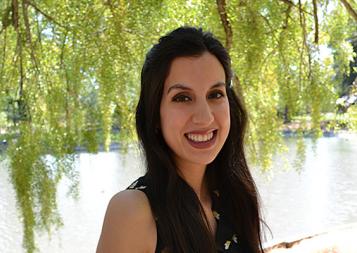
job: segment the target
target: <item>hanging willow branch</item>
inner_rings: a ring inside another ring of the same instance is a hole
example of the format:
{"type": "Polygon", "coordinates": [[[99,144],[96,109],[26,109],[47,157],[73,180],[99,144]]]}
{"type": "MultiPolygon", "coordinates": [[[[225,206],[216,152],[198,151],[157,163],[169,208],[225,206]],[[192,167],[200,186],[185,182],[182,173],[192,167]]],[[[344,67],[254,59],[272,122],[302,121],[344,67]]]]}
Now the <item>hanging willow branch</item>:
{"type": "Polygon", "coordinates": [[[342,4],[344,5],[346,9],[353,19],[357,22],[357,12],[355,11],[347,0],[341,0],[342,4]]]}
{"type": "Polygon", "coordinates": [[[33,45],[32,41],[32,37],[30,27],[30,25],[28,13],[28,1],[24,0],[22,2],[23,16],[25,27],[26,39],[28,44],[30,48],[30,52],[31,58],[35,67],[38,75],[40,71],[39,68],[35,54],[33,45]]]}
{"type": "Polygon", "coordinates": [[[7,36],[7,32],[5,30],[4,35],[4,42],[2,50],[3,56],[3,60],[1,64],[0,79],[0,84],[2,81],[2,79],[4,76],[5,63],[6,57],[7,36]]]}
{"type": "MultiPolygon", "coordinates": [[[[289,19],[291,19],[290,14],[292,6],[290,4],[285,11],[285,15],[284,24],[282,26],[282,31],[280,33],[280,38],[278,42],[278,46],[281,47],[281,44],[284,38],[285,34],[289,27],[289,19]]],[[[284,66],[288,66],[288,64],[284,53],[280,53],[279,56],[281,59],[284,65],[284,66]]]]}
{"type": "Polygon", "coordinates": [[[22,38],[22,33],[20,28],[19,30],[19,10],[18,1],[16,0],[12,0],[12,19],[14,28],[17,33],[17,44],[16,49],[17,47],[17,53],[16,55],[20,58],[19,71],[20,75],[19,82],[19,101],[21,101],[23,93],[23,83],[24,79],[23,66],[23,57],[22,38]]]}
{"type": "Polygon", "coordinates": [[[300,24],[302,31],[302,39],[301,56],[300,60],[302,63],[303,59],[303,53],[306,48],[308,59],[308,71],[309,69],[308,76],[308,77],[310,80],[312,71],[311,66],[311,55],[310,48],[307,42],[307,36],[306,23],[306,19],[305,15],[303,11],[302,4],[301,0],[299,0],[298,5],[299,5],[300,15],[300,24]]]}
{"type": "MultiPolygon", "coordinates": [[[[20,117],[19,120],[24,119],[24,105],[25,101],[23,97],[24,93],[23,91],[24,89],[24,75],[23,56],[23,52],[22,37],[22,33],[19,28],[17,31],[17,50],[18,50],[17,54],[20,62],[19,65],[19,72],[20,76],[19,81],[19,86],[18,97],[20,97],[16,100],[18,108],[18,112],[20,117]]],[[[16,120],[17,119],[15,119],[14,124],[16,120]]]]}

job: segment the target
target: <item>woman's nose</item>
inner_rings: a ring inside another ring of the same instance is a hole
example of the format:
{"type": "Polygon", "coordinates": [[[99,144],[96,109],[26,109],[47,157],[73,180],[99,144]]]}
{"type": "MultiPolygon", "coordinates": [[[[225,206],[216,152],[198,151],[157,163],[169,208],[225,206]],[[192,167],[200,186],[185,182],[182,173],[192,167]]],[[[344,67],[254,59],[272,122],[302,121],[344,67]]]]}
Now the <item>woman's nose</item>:
{"type": "Polygon", "coordinates": [[[208,126],[213,122],[214,118],[212,111],[208,103],[206,102],[201,102],[196,104],[192,117],[192,122],[195,124],[204,126],[208,126]]]}

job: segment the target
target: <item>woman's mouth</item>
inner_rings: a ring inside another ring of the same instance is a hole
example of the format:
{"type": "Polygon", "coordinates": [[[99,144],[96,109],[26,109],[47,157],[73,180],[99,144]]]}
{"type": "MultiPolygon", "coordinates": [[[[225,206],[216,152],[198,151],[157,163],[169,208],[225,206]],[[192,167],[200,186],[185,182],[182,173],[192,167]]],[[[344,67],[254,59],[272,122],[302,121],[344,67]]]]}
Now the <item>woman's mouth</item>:
{"type": "Polygon", "coordinates": [[[195,148],[201,149],[205,149],[209,148],[215,144],[215,141],[217,136],[217,132],[218,130],[217,129],[205,134],[189,133],[185,134],[186,139],[187,139],[189,144],[195,148]]]}

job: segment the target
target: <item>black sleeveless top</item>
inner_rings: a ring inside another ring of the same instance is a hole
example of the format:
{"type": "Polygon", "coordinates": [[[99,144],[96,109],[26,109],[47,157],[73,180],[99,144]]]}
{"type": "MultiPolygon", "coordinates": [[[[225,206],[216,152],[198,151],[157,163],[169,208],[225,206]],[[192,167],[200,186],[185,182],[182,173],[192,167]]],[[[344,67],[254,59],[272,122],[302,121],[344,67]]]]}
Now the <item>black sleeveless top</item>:
{"type": "MultiPolygon", "coordinates": [[[[215,190],[212,194],[212,211],[217,223],[215,239],[216,243],[217,253],[249,253],[241,242],[234,231],[233,225],[229,221],[228,217],[225,216],[225,211],[222,204],[220,202],[221,197],[219,191],[215,190]]],[[[130,190],[134,189],[139,190],[145,193],[150,201],[149,191],[146,190],[147,186],[145,176],[139,178],[130,185],[127,189],[130,190]]],[[[160,238],[161,238],[159,232],[157,235],[157,244],[156,248],[155,253],[161,253],[164,248],[164,246],[160,238]]],[[[155,219],[157,223],[157,218],[155,218],[155,219]]]]}

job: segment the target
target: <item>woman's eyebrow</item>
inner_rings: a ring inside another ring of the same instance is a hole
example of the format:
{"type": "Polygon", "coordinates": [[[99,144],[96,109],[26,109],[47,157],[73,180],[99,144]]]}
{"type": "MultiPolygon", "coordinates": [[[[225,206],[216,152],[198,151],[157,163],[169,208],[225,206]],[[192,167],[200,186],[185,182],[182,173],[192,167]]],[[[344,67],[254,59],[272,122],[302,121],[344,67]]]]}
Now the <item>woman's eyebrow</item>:
{"type": "MultiPolygon", "coordinates": [[[[179,84],[175,84],[170,87],[169,88],[167,92],[167,94],[172,90],[176,89],[185,90],[193,90],[187,86],[183,84],[177,83],[179,84]]],[[[227,85],[223,82],[218,82],[216,83],[209,88],[212,89],[217,88],[222,86],[226,86],[227,85]]]]}
{"type": "Polygon", "coordinates": [[[218,88],[219,87],[224,86],[225,88],[226,84],[223,82],[217,82],[216,84],[212,85],[210,89],[218,88]]]}
{"type": "Polygon", "coordinates": [[[178,84],[180,83],[176,84],[175,84],[170,87],[169,88],[167,92],[167,94],[172,90],[176,89],[185,90],[192,90],[192,89],[188,87],[183,84],[178,84]]]}

